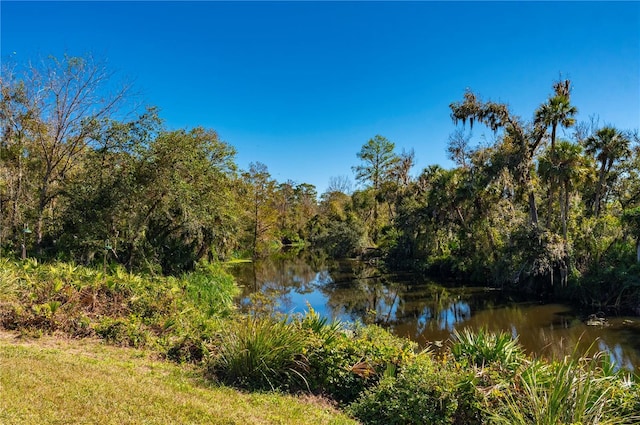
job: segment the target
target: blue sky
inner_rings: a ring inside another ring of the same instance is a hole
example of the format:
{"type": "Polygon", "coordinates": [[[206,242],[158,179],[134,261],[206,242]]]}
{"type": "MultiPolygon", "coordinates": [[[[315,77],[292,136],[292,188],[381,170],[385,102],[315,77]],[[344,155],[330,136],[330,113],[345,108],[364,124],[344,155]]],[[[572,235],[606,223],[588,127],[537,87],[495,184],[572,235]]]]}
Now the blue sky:
{"type": "MultiPolygon", "coordinates": [[[[357,151],[377,133],[396,143],[397,152],[414,148],[417,162],[413,175],[431,163],[451,167],[445,150],[449,134],[456,129],[450,120],[448,104],[461,99],[466,87],[486,98],[509,103],[513,111],[527,120],[552,91],[551,84],[561,76],[573,80],[572,100],[579,110],[578,121],[594,116],[623,130],[640,128],[640,2],[602,2],[205,2],[21,2],[1,1],[0,58],[21,63],[50,55],[83,55],[87,53],[108,61],[110,69],[133,80],[145,104],[158,106],[167,126],[172,129],[202,126],[215,129],[221,138],[238,149],[237,164],[244,169],[257,160],[267,165],[274,179],[312,183],[322,194],[331,176],[347,175],[353,180],[351,167],[358,164],[357,151]]],[[[488,131],[474,127],[474,140],[493,137],[488,131]]]]}

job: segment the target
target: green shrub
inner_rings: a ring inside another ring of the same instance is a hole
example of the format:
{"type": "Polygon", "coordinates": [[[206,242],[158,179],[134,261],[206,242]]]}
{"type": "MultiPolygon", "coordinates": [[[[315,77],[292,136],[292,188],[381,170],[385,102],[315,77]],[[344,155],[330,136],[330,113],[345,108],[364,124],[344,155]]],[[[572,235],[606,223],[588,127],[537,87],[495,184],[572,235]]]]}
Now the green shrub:
{"type": "Polygon", "coordinates": [[[278,320],[268,317],[248,316],[233,323],[220,336],[219,345],[209,360],[208,369],[216,377],[227,384],[247,389],[279,389],[294,390],[307,387],[305,376],[309,368],[305,354],[309,338],[307,333],[286,319],[278,320]]]}
{"type": "Polygon", "coordinates": [[[415,357],[417,345],[407,339],[395,337],[380,327],[356,325],[352,331],[336,333],[325,329],[323,338],[321,332],[309,352],[310,374],[309,380],[311,388],[326,395],[343,404],[347,404],[354,400],[367,388],[375,385],[385,373],[392,373],[401,368],[415,357]]]}
{"type": "Polygon", "coordinates": [[[75,337],[98,336],[113,344],[138,346],[156,344],[165,349],[168,357],[180,361],[200,361],[206,354],[206,348],[218,330],[217,319],[229,316],[234,309],[233,299],[239,290],[232,277],[217,264],[199,264],[194,272],[181,277],[143,276],[130,273],[120,266],[111,266],[107,272],[60,262],[40,265],[36,260],[14,261],[2,259],[0,263],[0,278],[5,285],[0,285],[0,326],[9,329],[33,332],[62,332],[75,337]]]}
{"type": "Polygon", "coordinates": [[[336,341],[336,340],[340,335],[343,329],[343,324],[339,321],[334,321],[330,322],[327,317],[322,317],[308,304],[308,310],[300,320],[300,326],[303,330],[307,330],[320,339],[322,345],[329,345],[336,341]]]}
{"type": "Polygon", "coordinates": [[[640,384],[632,380],[630,376],[620,376],[619,378],[610,383],[610,398],[608,407],[620,417],[629,418],[629,422],[634,419],[638,423],[640,423],[640,384]]]}
{"type": "Polygon", "coordinates": [[[534,362],[520,375],[516,376],[510,394],[505,400],[505,408],[490,414],[492,422],[499,424],[546,424],[550,425],[561,424],[637,424],[640,419],[637,401],[628,395],[634,391],[638,394],[637,386],[634,390],[633,384],[624,382],[617,373],[613,373],[611,368],[602,366],[599,354],[593,359],[577,359],[570,357],[550,364],[538,361],[534,362]]]}
{"type": "Polygon", "coordinates": [[[160,339],[160,345],[163,347],[168,359],[181,363],[187,362],[196,363],[206,360],[209,354],[209,346],[219,344],[218,339],[220,334],[220,330],[224,325],[225,321],[207,317],[204,312],[196,309],[187,309],[165,320],[162,326],[164,330],[164,334],[160,339]]]}
{"type": "Polygon", "coordinates": [[[208,263],[204,262],[198,264],[195,271],[183,276],[183,280],[185,288],[185,294],[190,303],[209,317],[228,317],[234,309],[234,299],[240,292],[232,276],[222,269],[222,265],[215,263],[208,263]]]}
{"type": "Polygon", "coordinates": [[[133,316],[127,319],[121,318],[113,318],[105,317],[96,324],[94,328],[97,335],[112,344],[117,345],[135,347],[139,348],[148,345],[151,341],[151,336],[148,330],[143,327],[138,317],[133,316]]]}
{"type": "Polygon", "coordinates": [[[459,374],[437,362],[430,355],[420,355],[410,364],[400,371],[397,377],[389,376],[382,379],[378,385],[367,390],[356,402],[349,406],[348,411],[365,424],[378,425],[388,425],[399,424],[406,425],[419,424],[430,425],[459,423],[464,424],[474,423],[474,412],[465,411],[468,407],[476,404],[475,391],[467,385],[471,378],[465,373],[459,374]]]}
{"type": "Polygon", "coordinates": [[[483,329],[473,332],[468,329],[464,329],[461,333],[454,329],[453,338],[453,342],[451,348],[451,353],[456,360],[465,366],[474,366],[481,367],[495,363],[501,368],[510,371],[514,371],[521,365],[525,355],[517,341],[517,336],[514,340],[509,334],[504,333],[494,334],[483,329]]]}

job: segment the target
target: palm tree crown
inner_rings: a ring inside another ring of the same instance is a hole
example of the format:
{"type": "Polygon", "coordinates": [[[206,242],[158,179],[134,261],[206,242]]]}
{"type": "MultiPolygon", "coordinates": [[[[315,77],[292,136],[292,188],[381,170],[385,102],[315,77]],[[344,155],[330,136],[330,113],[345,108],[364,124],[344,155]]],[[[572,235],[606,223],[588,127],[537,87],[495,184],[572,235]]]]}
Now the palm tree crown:
{"type": "Polygon", "coordinates": [[[599,177],[594,204],[594,213],[598,217],[600,209],[600,204],[604,190],[605,182],[615,162],[626,158],[630,153],[630,139],[622,132],[611,126],[607,126],[600,129],[593,135],[589,137],[584,141],[585,149],[587,153],[593,155],[600,164],[599,177]]]}

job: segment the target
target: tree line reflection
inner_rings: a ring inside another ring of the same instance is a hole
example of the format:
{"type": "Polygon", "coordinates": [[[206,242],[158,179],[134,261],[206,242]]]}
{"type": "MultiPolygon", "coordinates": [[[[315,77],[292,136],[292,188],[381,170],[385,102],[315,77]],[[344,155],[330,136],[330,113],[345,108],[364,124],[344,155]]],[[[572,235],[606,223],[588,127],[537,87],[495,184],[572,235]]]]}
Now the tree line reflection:
{"type": "Polygon", "coordinates": [[[580,350],[605,350],[615,365],[629,369],[640,367],[640,322],[621,319],[610,319],[610,327],[586,327],[579,315],[566,306],[555,304],[542,305],[516,302],[500,292],[479,288],[452,287],[421,279],[414,275],[389,274],[367,262],[330,260],[318,255],[305,256],[272,258],[236,265],[230,270],[244,289],[239,304],[244,310],[259,309],[290,314],[303,313],[311,307],[323,316],[347,322],[375,323],[388,328],[396,334],[416,341],[423,346],[448,340],[453,330],[468,327],[475,329],[482,327],[494,332],[508,332],[517,337],[525,349],[535,355],[550,356],[562,356],[574,352],[577,345],[580,350]]]}

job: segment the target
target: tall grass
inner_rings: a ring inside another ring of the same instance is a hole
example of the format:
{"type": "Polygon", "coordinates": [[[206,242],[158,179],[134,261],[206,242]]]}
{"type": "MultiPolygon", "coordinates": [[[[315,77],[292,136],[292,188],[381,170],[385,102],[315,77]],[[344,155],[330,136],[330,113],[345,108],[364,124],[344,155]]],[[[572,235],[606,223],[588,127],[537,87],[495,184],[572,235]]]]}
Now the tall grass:
{"type": "Polygon", "coordinates": [[[269,317],[247,316],[232,324],[222,335],[218,342],[219,346],[210,360],[209,370],[225,383],[244,388],[255,389],[296,389],[306,387],[305,373],[309,370],[305,353],[308,342],[307,334],[286,319],[276,320],[269,317]]]}
{"type": "MultiPolygon", "coordinates": [[[[624,403],[625,394],[613,394],[623,381],[609,368],[601,366],[602,352],[591,359],[579,359],[568,356],[561,361],[550,363],[535,361],[513,382],[513,390],[505,400],[505,409],[500,412],[491,412],[491,420],[498,424],[529,425],[586,424],[638,424],[640,420],[640,412],[626,411],[620,406],[624,403]]],[[[633,398],[639,395],[636,387],[635,396],[630,391],[629,396],[633,398]]]]}
{"type": "Polygon", "coordinates": [[[465,329],[460,332],[454,329],[451,353],[456,360],[467,365],[481,367],[491,364],[495,364],[509,371],[513,371],[520,366],[525,358],[524,352],[518,342],[517,337],[512,339],[511,335],[504,333],[494,334],[483,329],[473,332],[469,329],[465,329]]]}
{"type": "Polygon", "coordinates": [[[235,282],[232,276],[225,272],[219,264],[213,263],[199,263],[194,272],[187,274],[182,278],[185,283],[185,294],[196,307],[207,316],[227,317],[232,313],[234,305],[234,297],[238,295],[240,291],[235,282]]]}

